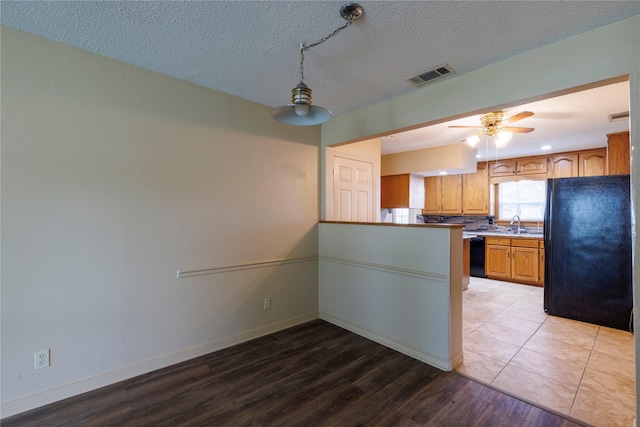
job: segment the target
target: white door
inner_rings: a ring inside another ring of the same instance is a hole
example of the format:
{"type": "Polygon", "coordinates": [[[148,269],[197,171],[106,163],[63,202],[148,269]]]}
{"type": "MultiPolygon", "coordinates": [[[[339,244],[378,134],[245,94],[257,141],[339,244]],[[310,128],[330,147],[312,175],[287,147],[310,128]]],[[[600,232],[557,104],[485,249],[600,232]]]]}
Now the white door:
{"type": "Polygon", "coordinates": [[[373,222],[373,212],[372,208],[373,194],[373,164],[368,162],[350,159],[342,157],[334,156],[333,173],[333,214],[334,220],[341,221],[364,222],[373,222]]]}

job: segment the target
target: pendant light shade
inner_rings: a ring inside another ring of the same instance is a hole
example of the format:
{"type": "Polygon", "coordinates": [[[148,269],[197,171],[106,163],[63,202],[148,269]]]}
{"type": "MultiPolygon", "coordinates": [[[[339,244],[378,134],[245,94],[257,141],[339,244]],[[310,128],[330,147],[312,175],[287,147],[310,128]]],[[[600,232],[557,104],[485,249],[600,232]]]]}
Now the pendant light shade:
{"type": "Polygon", "coordinates": [[[307,126],[320,124],[325,122],[332,118],[331,112],[326,109],[312,105],[312,91],[304,82],[304,52],[324,42],[352,24],[354,20],[360,17],[364,12],[363,8],[356,3],[350,3],[341,7],[340,12],[341,17],[348,21],[346,24],[332,32],[331,34],[315,43],[308,45],[301,43],[300,48],[300,82],[292,91],[292,103],[287,105],[275,108],[271,112],[271,116],[276,120],[286,124],[298,126],[307,126]]]}
{"type": "Polygon", "coordinates": [[[331,112],[321,107],[314,106],[310,105],[306,106],[309,111],[305,114],[297,114],[296,108],[300,109],[299,105],[289,104],[289,105],[278,107],[271,111],[271,116],[276,120],[286,124],[298,126],[309,126],[323,123],[332,118],[331,112]]]}
{"type": "Polygon", "coordinates": [[[324,108],[311,105],[312,99],[312,90],[305,84],[301,82],[292,90],[292,103],[285,106],[274,108],[271,112],[271,116],[275,119],[286,124],[300,126],[309,126],[323,123],[332,118],[331,112],[324,108]]]}

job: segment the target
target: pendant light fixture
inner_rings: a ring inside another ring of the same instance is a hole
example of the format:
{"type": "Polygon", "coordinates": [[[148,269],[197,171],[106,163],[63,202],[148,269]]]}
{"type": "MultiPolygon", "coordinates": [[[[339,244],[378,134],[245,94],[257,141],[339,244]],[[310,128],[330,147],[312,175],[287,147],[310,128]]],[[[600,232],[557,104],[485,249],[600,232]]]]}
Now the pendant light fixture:
{"type": "Polygon", "coordinates": [[[341,7],[340,14],[348,22],[334,31],[329,35],[310,45],[300,44],[300,81],[298,85],[292,89],[292,103],[284,106],[275,108],[271,111],[271,115],[274,119],[286,124],[298,126],[306,126],[320,124],[329,120],[332,116],[330,111],[321,107],[312,105],[312,91],[304,82],[304,52],[324,42],[349,26],[364,13],[364,9],[358,3],[350,3],[341,7]]]}

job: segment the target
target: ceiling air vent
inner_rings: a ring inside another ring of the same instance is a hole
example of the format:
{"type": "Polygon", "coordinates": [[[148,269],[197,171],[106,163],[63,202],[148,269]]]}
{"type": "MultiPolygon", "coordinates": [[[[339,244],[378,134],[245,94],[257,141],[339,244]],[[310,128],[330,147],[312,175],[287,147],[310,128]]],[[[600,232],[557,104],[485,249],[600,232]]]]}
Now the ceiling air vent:
{"type": "Polygon", "coordinates": [[[609,118],[610,122],[619,121],[623,120],[628,119],[630,115],[629,111],[625,111],[627,112],[623,112],[611,114],[610,113],[609,118]]]}
{"type": "Polygon", "coordinates": [[[455,70],[448,65],[444,64],[437,67],[427,71],[415,76],[407,78],[406,80],[419,87],[425,84],[430,83],[448,76],[455,74],[455,70]]]}

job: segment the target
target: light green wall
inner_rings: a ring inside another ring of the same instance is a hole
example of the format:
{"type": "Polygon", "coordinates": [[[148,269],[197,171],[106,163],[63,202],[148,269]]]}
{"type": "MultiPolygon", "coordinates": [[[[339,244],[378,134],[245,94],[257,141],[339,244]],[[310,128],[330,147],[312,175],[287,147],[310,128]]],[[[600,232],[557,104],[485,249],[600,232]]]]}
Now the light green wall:
{"type": "Polygon", "coordinates": [[[2,416],[55,400],[210,351],[317,316],[318,128],[300,128],[283,125],[270,118],[270,108],[4,27],[1,34],[2,286],[2,416]],[[177,279],[177,269],[227,266],[308,257],[312,260],[177,279]],[[51,367],[33,370],[33,352],[51,348],[51,367]],[[263,311],[263,298],[272,297],[272,309],[263,311]]]}
{"type": "Polygon", "coordinates": [[[444,370],[450,370],[462,363],[462,226],[388,226],[336,223],[321,223],[319,237],[319,306],[321,318],[331,322],[444,370]]]}

